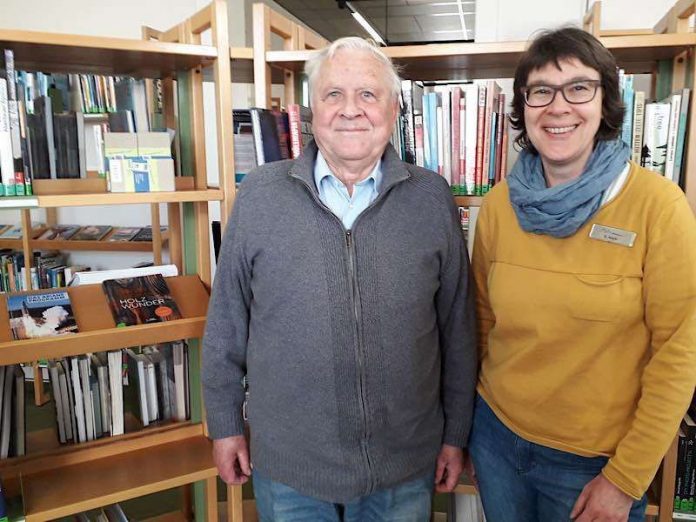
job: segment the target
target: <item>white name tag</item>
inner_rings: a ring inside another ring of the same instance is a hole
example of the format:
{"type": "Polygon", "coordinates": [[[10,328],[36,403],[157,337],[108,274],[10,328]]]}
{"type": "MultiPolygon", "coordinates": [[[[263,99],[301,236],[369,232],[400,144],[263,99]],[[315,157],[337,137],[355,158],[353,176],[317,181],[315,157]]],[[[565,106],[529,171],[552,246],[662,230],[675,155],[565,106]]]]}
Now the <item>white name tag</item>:
{"type": "Polygon", "coordinates": [[[629,231],[602,225],[597,224],[593,224],[590,231],[589,236],[590,238],[599,240],[628,247],[633,247],[636,237],[636,233],[629,231]]]}

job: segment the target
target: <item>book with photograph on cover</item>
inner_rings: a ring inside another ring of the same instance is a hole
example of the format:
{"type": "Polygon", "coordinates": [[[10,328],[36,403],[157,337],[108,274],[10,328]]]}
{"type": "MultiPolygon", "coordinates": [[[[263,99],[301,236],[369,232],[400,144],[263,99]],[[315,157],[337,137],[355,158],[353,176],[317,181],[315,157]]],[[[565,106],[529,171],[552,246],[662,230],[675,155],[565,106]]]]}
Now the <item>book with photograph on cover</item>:
{"type": "Polygon", "coordinates": [[[67,291],[58,291],[52,290],[47,292],[18,295],[7,295],[8,314],[10,319],[10,326],[15,340],[70,334],[78,333],[78,326],[75,318],[67,291]]]}
{"type": "Polygon", "coordinates": [[[182,317],[176,303],[172,297],[165,279],[160,273],[138,277],[106,280],[101,283],[106,295],[117,327],[174,320],[182,317]]]}

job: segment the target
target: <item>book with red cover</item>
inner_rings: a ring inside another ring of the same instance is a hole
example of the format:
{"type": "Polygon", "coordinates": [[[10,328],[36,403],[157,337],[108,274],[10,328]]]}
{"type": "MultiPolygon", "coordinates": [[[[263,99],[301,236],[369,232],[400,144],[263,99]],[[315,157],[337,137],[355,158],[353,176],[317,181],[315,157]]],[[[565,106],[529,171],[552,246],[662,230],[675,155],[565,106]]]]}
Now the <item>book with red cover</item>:
{"type": "Polygon", "coordinates": [[[140,324],[168,321],[183,318],[176,303],[172,297],[165,279],[161,274],[155,274],[138,277],[106,280],[101,283],[106,295],[117,327],[121,327],[140,324]]]}

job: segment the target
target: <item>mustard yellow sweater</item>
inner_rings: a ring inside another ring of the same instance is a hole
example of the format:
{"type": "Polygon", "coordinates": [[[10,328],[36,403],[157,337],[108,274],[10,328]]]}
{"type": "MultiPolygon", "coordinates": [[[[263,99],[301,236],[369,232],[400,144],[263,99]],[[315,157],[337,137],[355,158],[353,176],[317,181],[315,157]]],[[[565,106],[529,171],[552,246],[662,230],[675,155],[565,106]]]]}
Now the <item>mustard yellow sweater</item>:
{"type": "Polygon", "coordinates": [[[611,458],[602,473],[621,490],[637,499],[645,492],[676,432],[696,385],[696,221],[683,193],[671,182],[632,163],[628,179],[618,196],[601,208],[575,235],[562,239],[524,232],[519,226],[509,200],[507,183],[497,185],[484,200],[477,221],[473,262],[479,319],[481,367],[478,390],[501,421],[519,436],[534,443],[584,456],[604,455],[611,458]],[[593,223],[637,233],[633,248],[588,237],[593,223]]]}

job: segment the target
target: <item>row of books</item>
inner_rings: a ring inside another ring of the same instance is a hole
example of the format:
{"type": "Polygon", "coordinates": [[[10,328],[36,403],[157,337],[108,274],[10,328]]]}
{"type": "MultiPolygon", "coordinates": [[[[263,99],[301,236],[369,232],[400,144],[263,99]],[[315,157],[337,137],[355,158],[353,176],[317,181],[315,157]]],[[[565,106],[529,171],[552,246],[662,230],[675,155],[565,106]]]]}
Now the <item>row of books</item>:
{"type": "Polygon", "coordinates": [[[287,112],[257,108],[234,110],[233,117],[235,168],[235,175],[238,183],[254,167],[270,162],[299,157],[303,148],[312,137],[311,124],[312,117],[310,109],[296,104],[290,104],[287,108],[287,112]]]}
{"type": "Polygon", "coordinates": [[[124,408],[124,384],[132,389],[137,408],[137,415],[142,428],[158,421],[182,421],[188,419],[190,408],[188,398],[188,349],[183,340],[159,345],[89,354],[48,361],[48,370],[56,412],[57,437],[61,444],[86,442],[107,436],[122,435],[126,430],[124,408]]]}
{"type": "Polygon", "coordinates": [[[104,152],[104,134],[108,132],[148,132],[150,128],[145,81],[127,77],[111,77],[83,74],[55,74],[33,73],[15,70],[13,50],[5,49],[0,67],[0,180],[2,184],[1,196],[27,195],[33,193],[32,179],[85,178],[90,170],[104,175],[106,171],[104,152]]]}
{"type": "Polygon", "coordinates": [[[678,440],[678,450],[675,489],[674,510],[676,519],[678,512],[683,520],[685,515],[689,514],[693,515],[696,521],[696,423],[688,412],[684,418],[679,429],[678,440]]]}
{"type": "Polygon", "coordinates": [[[25,424],[26,420],[24,378],[24,373],[19,365],[0,366],[0,459],[25,455],[26,451],[25,424]]]}
{"type": "Polygon", "coordinates": [[[622,69],[619,73],[619,81],[623,100],[626,110],[622,130],[622,138],[632,149],[632,161],[659,173],[683,187],[686,163],[684,160],[686,147],[686,136],[691,90],[687,87],[672,94],[662,101],[649,101],[644,91],[634,90],[634,75],[624,74],[622,69]]]}
{"type": "MultiPolygon", "coordinates": [[[[54,225],[44,229],[42,224],[32,224],[32,228],[39,231],[33,234],[32,239],[45,240],[64,240],[97,241],[104,240],[110,242],[152,242],[152,227],[115,227],[108,225],[54,225]]],[[[19,225],[0,225],[0,239],[18,240],[23,238],[23,227],[19,225]]],[[[160,230],[164,234],[169,228],[165,226],[161,226],[160,230]]]]}
{"type": "Polygon", "coordinates": [[[497,82],[490,80],[464,84],[448,85],[425,84],[419,81],[403,80],[400,99],[401,112],[396,124],[392,142],[404,161],[427,168],[442,175],[449,182],[454,195],[484,195],[497,182],[505,176],[507,160],[508,134],[508,119],[505,113],[505,96],[497,82]]]}
{"type": "Polygon", "coordinates": [[[71,279],[73,274],[79,271],[90,270],[86,265],[72,265],[67,261],[67,257],[64,253],[34,251],[30,272],[31,288],[27,288],[26,279],[26,271],[23,252],[6,249],[0,251],[0,292],[20,292],[20,291],[56,288],[66,286],[71,279]]]}

